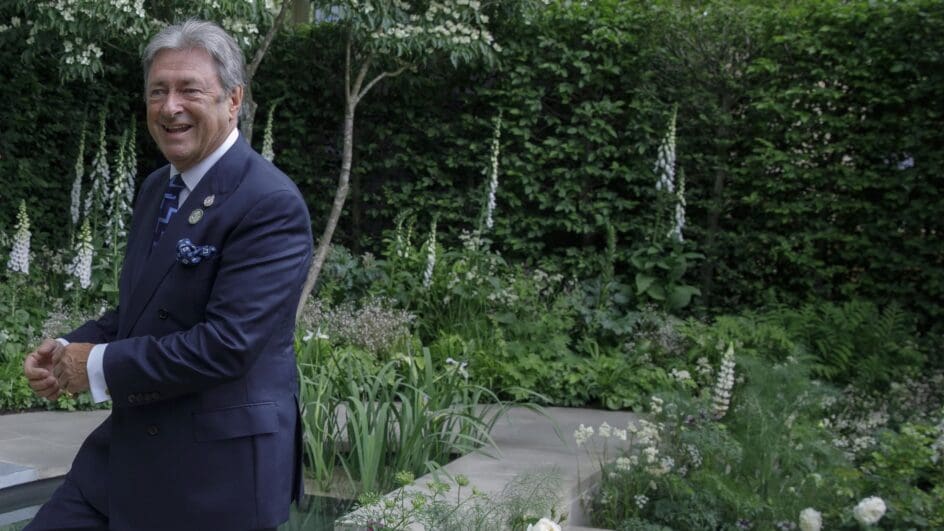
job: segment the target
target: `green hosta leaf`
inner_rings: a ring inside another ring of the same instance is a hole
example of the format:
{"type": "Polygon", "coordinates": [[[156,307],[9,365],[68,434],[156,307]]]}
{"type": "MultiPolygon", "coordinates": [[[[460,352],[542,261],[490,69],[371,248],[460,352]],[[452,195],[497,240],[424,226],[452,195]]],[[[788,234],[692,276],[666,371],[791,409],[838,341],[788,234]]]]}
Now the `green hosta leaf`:
{"type": "Polygon", "coordinates": [[[691,286],[676,286],[671,289],[669,295],[668,299],[670,306],[677,309],[686,307],[691,301],[692,296],[701,294],[698,288],[691,286]]]}
{"type": "Polygon", "coordinates": [[[637,273],[636,277],[636,281],[637,293],[643,293],[647,291],[656,279],[655,277],[647,275],[643,273],[637,273]]]}

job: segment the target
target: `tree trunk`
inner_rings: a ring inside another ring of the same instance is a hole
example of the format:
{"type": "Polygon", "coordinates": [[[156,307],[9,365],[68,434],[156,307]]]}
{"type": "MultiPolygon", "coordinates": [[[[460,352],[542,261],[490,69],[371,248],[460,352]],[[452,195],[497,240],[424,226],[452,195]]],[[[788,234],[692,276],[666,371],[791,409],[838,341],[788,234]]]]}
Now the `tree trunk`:
{"type": "MultiPolygon", "coordinates": [[[[701,273],[701,282],[702,302],[705,307],[710,307],[713,285],[714,265],[717,260],[717,237],[720,225],[720,218],[723,208],[723,199],[727,175],[720,164],[715,172],[712,194],[712,201],[708,210],[705,255],[705,260],[701,273]]],[[[721,159],[730,156],[726,151],[729,145],[725,142],[728,138],[729,131],[725,125],[720,125],[716,131],[715,136],[719,146],[726,152],[717,154],[721,159]]],[[[726,118],[730,116],[732,105],[731,98],[725,94],[722,98],[722,114],[726,118]]]]}
{"type": "Polygon", "coordinates": [[[296,314],[296,322],[300,317],[305,305],[319,277],[327,256],[332,238],[342,212],[349,188],[349,182],[352,164],[353,138],[353,128],[356,104],[356,100],[349,99],[346,106],[343,125],[343,139],[342,166],[332,207],[326,225],[319,242],[303,288],[296,314]]]}
{"type": "Polygon", "coordinates": [[[252,81],[262,60],[269,48],[276,34],[282,25],[288,11],[298,0],[284,0],[282,6],[252,60],[246,67],[246,84],[244,91],[243,112],[240,117],[240,130],[247,142],[251,144],[253,132],[254,118],[258,106],[252,95],[252,81]]]}

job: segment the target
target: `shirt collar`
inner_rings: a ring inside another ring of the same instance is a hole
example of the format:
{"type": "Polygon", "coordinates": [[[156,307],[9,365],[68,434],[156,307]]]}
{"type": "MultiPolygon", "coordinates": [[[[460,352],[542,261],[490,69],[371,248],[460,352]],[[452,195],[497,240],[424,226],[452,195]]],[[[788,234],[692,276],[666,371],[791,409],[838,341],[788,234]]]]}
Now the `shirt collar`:
{"type": "Polygon", "coordinates": [[[193,191],[207,172],[235,143],[239,135],[238,128],[234,128],[228,136],[220,146],[208,156],[191,168],[181,173],[172,163],[170,175],[172,177],[177,174],[181,174],[182,179],[186,186],[188,191],[193,191]]]}

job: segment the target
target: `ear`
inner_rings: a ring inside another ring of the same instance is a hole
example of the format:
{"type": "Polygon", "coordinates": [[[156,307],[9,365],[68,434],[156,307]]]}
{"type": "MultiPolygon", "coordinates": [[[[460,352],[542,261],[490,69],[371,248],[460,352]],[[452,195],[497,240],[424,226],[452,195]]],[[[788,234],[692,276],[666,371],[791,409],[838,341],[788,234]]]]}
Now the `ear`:
{"type": "Polygon", "coordinates": [[[230,120],[234,120],[238,119],[239,113],[242,103],[244,92],[243,86],[237,86],[232,91],[228,98],[230,116],[230,120]]]}

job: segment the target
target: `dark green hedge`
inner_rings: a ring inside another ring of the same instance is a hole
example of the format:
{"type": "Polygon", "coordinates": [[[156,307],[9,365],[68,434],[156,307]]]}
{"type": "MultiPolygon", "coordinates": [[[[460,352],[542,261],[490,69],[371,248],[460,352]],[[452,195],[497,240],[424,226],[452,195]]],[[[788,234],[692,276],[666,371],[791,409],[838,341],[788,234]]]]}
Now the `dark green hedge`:
{"type": "MultiPolygon", "coordinates": [[[[493,238],[503,253],[554,268],[592,273],[610,223],[616,228],[619,245],[617,272],[629,273],[628,256],[647,236],[656,214],[653,166],[657,145],[674,105],[678,105],[678,160],[688,182],[688,237],[706,257],[688,280],[704,291],[700,303],[711,309],[815,298],[898,301],[923,315],[925,327],[943,317],[944,277],[942,150],[944,143],[944,4],[936,0],[771,3],[712,2],[692,10],[685,3],[600,0],[587,6],[549,7],[539,21],[503,21],[494,31],[505,47],[500,69],[454,69],[444,64],[382,83],[359,108],[352,193],[337,238],[358,250],[376,250],[382,233],[398,213],[411,209],[423,223],[436,216],[445,242],[477,224],[483,202],[491,121],[500,110],[504,120],[498,208],[493,238]]],[[[341,38],[331,27],[304,27],[279,36],[256,78],[255,95],[260,105],[255,143],[261,146],[265,112],[276,100],[275,161],[299,182],[308,197],[317,231],[330,204],[340,160],[341,38]]],[[[4,126],[0,178],[15,182],[0,200],[0,226],[11,227],[17,197],[41,193],[67,202],[70,167],[74,148],[67,135],[84,100],[100,105],[106,95],[137,90],[137,75],[106,77],[105,84],[133,78],[134,85],[82,94],[85,86],[61,87],[38,105],[21,94],[24,85],[49,76],[8,63],[13,54],[4,47],[2,70],[13,82],[0,86],[7,102],[16,97],[19,105],[0,109],[4,126]],[[16,179],[11,159],[24,156],[31,138],[42,144],[55,126],[57,151],[33,156],[27,172],[41,181],[16,179]],[[17,123],[16,154],[7,147],[10,123],[17,123]],[[41,117],[62,115],[54,124],[41,117]]]]}

